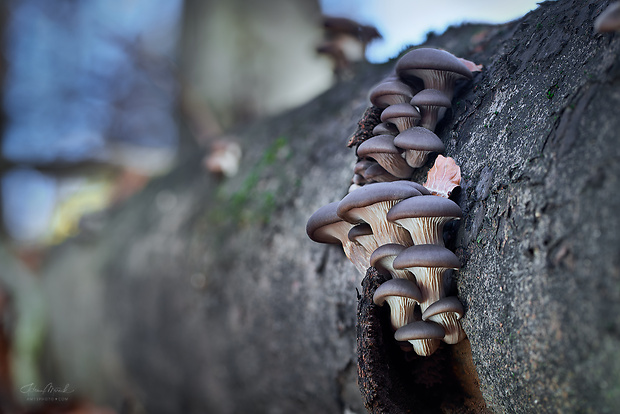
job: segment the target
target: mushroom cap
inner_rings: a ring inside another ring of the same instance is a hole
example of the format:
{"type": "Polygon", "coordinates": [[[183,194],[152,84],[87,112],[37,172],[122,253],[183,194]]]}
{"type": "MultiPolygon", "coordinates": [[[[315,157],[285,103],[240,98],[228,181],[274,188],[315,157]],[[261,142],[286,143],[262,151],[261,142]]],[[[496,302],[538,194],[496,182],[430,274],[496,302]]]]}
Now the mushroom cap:
{"type": "Polygon", "coordinates": [[[410,86],[399,80],[395,79],[396,80],[384,81],[376,85],[371,91],[369,95],[369,99],[372,104],[373,105],[379,108],[385,108],[396,103],[408,102],[414,94],[410,86]]]}
{"type": "Polygon", "coordinates": [[[418,48],[407,53],[398,60],[395,70],[400,77],[405,79],[410,76],[420,77],[416,74],[418,70],[438,70],[452,72],[468,79],[474,78],[471,72],[457,57],[446,51],[432,48],[418,48]]]}
{"type": "Polygon", "coordinates": [[[361,143],[357,149],[357,155],[360,157],[371,157],[372,159],[372,154],[383,153],[398,155],[402,159],[400,155],[402,151],[394,145],[394,136],[390,135],[378,135],[370,138],[361,143]]]}
{"type": "Polygon", "coordinates": [[[435,152],[442,152],[445,150],[445,146],[439,137],[433,132],[423,127],[415,126],[402,132],[395,137],[393,142],[396,147],[406,150],[411,150],[435,152]]]}
{"type": "Polygon", "coordinates": [[[338,204],[337,211],[337,215],[348,222],[354,223],[358,223],[359,219],[349,214],[350,210],[369,206],[380,202],[400,200],[421,194],[418,190],[411,186],[397,181],[392,182],[384,182],[368,184],[346,195],[338,204]]]}
{"type": "Polygon", "coordinates": [[[421,119],[421,115],[418,110],[408,103],[401,103],[388,106],[382,112],[380,118],[382,122],[392,122],[389,120],[393,120],[397,118],[403,118],[408,117],[416,119],[421,119]]]}
{"type": "Polygon", "coordinates": [[[464,314],[464,309],[462,304],[456,296],[448,296],[441,299],[433,303],[426,309],[422,315],[422,319],[426,320],[431,317],[440,314],[450,312],[457,314],[459,320],[464,314]]]}
{"type": "Polygon", "coordinates": [[[362,159],[358,161],[357,161],[354,167],[354,173],[357,174],[364,175],[364,171],[372,165],[377,164],[375,160],[367,159],[362,159]]]}
{"type": "Polygon", "coordinates": [[[401,155],[402,150],[398,148],[394,145],[394,137],[391,135],[378,135],[364,141],[357,149],[357,155],[360,157],[369,157],[374,159],[387,171],[394,176],[402,178],[410,177],[413,171],[412,167],[408,165],[405,159],[401,155]]]}
{"type": "Polygon", "coordinates": [[[431,191],[425,187],[423,185],[413,181],[401,180],[402,182],[407,184],[410,185],[418,190],[423,195],[431,195],[431,191]]]}
{"type": "Polygon", "coordinates": [[[404,269],[416,267],[430,267],[452,269],[460,269],[460,260],[454,253],[445,247],[433,244],[421,244],[408,247],[404,250],[394,259],[393,266],[396,269],[404,269]]]}
{"type": "Polygon", "coordinates": [[[341,240],[320,230],[328,225],[343,221],[337,214],[337,209],[339,202],[332,202],[320,208],[312,214],[307,223],[306,228],[306,232],[309,238],[314,241],[319,243],[340,244],[341,240]]]}
{"type": "Polygon", "coordinates": [[[415,321],[400,328],[395,332],[394,337],[397,341],[404,341],[426,339],[443,339],[445,335],[445,329],[440,325],[431,321],[415,321]]]}
{"type": "Polygon", "coordinates": [[[348,234],[348,238],[350,241],[354,241],[358,237],[365,236],[369,236],[373,234],[372,229],[369,224],[365,223],[362,223],[355,225],[349,230],[348,234]]]}
{"type": "Polygon", "coordinates": [[[370,257],[369,262],[371,266],[375,267],[380,274],[392,276],[394,278],[398,278],[409,279],[410,272],[406,270],[395,270],[392,265],[393,261],[398,254],[407,247],[400,244],[390,243],[378,247],[373,251],[370,257]]]}
{"type": "Polygon", "coordinates": [[[387,214],[387,220],[392,221],[407,218],[430,217],[443,217],[462,218],[462,210],[454,201],[440,196],[430,195],[426,195],[422,197],[410,197],[399,202],[392,207],[387,214]]]}
{"type": "Polygon", "coordinates": [[[611,4],[595,19],[594,24],[595,31],[600,33],[605,32],[611,32],[620,30],[620,2],[615,2],[611,4]]]}
{"type": "Polygon", "coordinates": [[[407,248],[404,246],[399,244],[391,243],[389,244],[383,245],[379,247],[371,254],[370,258],[370,262],[371,266],[375,266],[379,260],[391,256],[396,256],[407,248]]]}
{"type": "Polygon", "coordinates": [[[363,175],[365,179],[369,181],[380,182],[387,182],[401,180],[400,178],[396,177],[383,168],[380,164],[376,163],[368,167],[365,171],[363,175]]]}
{"type": "Polygon", "coordinates": [[[377,305],[382,306],[388,297],[393,297],[395,296],[413,299],[419,303],[423,300],[422,293],[415,283],[407,279],[389,279],[377,288],[373,296],[373,302],[377,305]]]}
{"type": "Polygon", "coordinates": [[[398,129],[392,124],[391,123],[381,122],[383,123],[378,124],[374,127],[372,132],[374,136],[379,135],[391,135],[395,136],[399,133],[398,129]]]}
{"type": "Polygon", "coordinates": [[[441,91],[434,89],[424,89],[417,94],[412,97],[409,104],[416,106],[432,106],[443,107],[447,108],[451,107],[451,102],[449,98],[441,91]]]}

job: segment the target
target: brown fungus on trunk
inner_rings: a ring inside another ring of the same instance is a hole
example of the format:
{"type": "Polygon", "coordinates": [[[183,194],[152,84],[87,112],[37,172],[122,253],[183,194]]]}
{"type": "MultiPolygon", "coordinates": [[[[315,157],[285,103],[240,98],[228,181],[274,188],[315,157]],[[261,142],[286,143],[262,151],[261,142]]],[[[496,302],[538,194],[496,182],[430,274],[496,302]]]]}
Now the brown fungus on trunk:
{"type": "Polygon", "coordinates": [[[395,269],[406,269],[415,275],[416,281],[424,297],[421,307],[423,314],[429,306],[440,299],[446,297],[445,285],[444,280],[446,272],[451,269],[460,269],[460,262],[457,256],[450,250],[442,246],[427,244],[411,246],[402,251],[394,260],[393,265],[395,269]]]}
{"type": "Polygon", "coordinates": [[[446,332],[443,341],[449,344],[455,344],[463,340],[466,336],[461,326],[459,321],[464,314],[464,307],[456,296],[447,296],[433,303],[426,309],[422,315],[422,320],[427,320],[435,322],[443,326],[446,332]]]}
{"type": "Polygon", "coordinates": [[[459,206],[451,200],[440,196],[430,195],[426,195],[422,197],[414,197],[408,198],[394,205],[387,214],[387,219],[405,228],[409,231],[415,245],[427,244],[444,245],[443,236],[443,230],[444,226],[448,221],[462,218],[462,212],[459,206]]]}
{"type": "Polygon", "coordinates": [[[375,136],[380,135],[390,135],[394,136],[398,135],[399,132],[395,125],[390,123],[382,122],[374,127],[373,129],[373,133],[375,136]]]}
{"type": "Polygon", "coordinates": [[[397,181],[401,179],[395,176],[386,171],[380,164],[376,163],[375,164],[367,168],[364,173],[364,177],[368,183],[379,182],[388,182],[397,181]]]}
{"type": "Polygon", "coordinates": [[[418,314],[416,318],[416,307],[423,299],[421,291],[415,283],[408,279],[390,279],[383,283],[376,291],[373,297],[373,302],[381,307],[386,301],[390,308],[390,319],[392,328],[396,330],[410,323],[420,319],[418,314]]]}
{"type": "Polygon", "coordinates": [[[443,118],[447,109],[451,107],[451,100],[441,91],[434,89],[425,89],[414,96],[409,103],[412,105],[417,107],[422,117],[419,126],[434,131],[437,123],[443,118]]]}
{"type": "Polygon", "coordinates": [[[394,338],[398,341],[409,341],[413,346],[415,353],[421,356],[431,356],[439,347],[440,341],[445,335],[444,329],[441,325],[428,321],[416,321],[399,328],[395,333],[394,338]]]}
{"type": "Polygon", "coordinates": [[[406,82],[415,82],[415,78],[423,80],[425,89],[436,89],[443,92],[451,102],[453,97],[454,87],[457,80],[464,79],[472,79],[472,72],[457,57],[446,51],[432,48],[418,48],[407,53],[399,59],[396,65],[396,73],[406,82]]]}
{"type": "MultiPolygon", "coordinates": [[[[372,228],[366,223],[359,223],[361,224],[354,225],[347,234],[347,238],[351,241],[355,243],[359,244],[364,247],[365,251],[371,253],[375,251],[378,246],[375,238],[372,232],[372,228]]],[[[368,262],[370,262],[370,258],[369,256],[368,262]]]]}
{"type": "Polygon", "coordinates": [[[387,220],[385,215],[396,203],[406,198],[421,195],[415,188],[400,181],[376,183],[368,184],[349,193],[338,203],[337,214],[344,220],[354,224],[358,224],[364,222],[370,225],[376,238],[378,245],[393,243],[408,245],[412,244],[411,237],[405,229],[387,220]]]}
{"type": "Polygon", "coordinates": [[[367,251],[361,244],[355,243],[349,240],[348,233],[354,225],[343,220],[337,214],[338,202],[332,202],[318,209],[309,219],[306,226],[306,232],[309,238],[314,241],[319,243],[334,244],[341,244],[345,254],[360,272],[364,275],[369,265],[369,258],[372,251],[367,251]]]}
{"type": "Polygon", "coordinates": [[[394,278],[411,280],[415,282],[415,276],[406,270],[394,269],[393,262],[397,255],[403,251],[407,246],[392,243],[390,244],[382,245],[375,249],[371,255],[370,260],[371,266],[375,267],[380,274],[394,278]]]}
{"type": "Polygon", "coordinates": [[[410,86],[399,80],[393,80],[389,81],[384,81],[376,85],[369,94],[369,101],[375,106],[384,109],[391,105],[402,103],[408,103],[414,95],[414,92],[410,86]]]}
{"type": "Polygon", "coordinates": [[[416,126],[403,131],[394,138],[394,145],[403,150],[407,164],[414,168],[419,168],[425,164],[429,155],[433,152],[442,152],[446,149],[440,138],[432,131],[420,126],[416,126]]]}
{"type": "Polygon", "coordinates": [[[408,103],[403,103],[392,105],[382,111],[380,121],[394,124],[396,126],[400,133],[409,128],[416,126],[421,119],[421,115],[418,110],[408,103]]]}
{"type": "Polygon", "coordinates": [[[394,176],[402,179],[411,177],[414,169],[408,165],[406,161],[401,155],[402,151],[394,145],[394,137],[391,135],[378,135],[363,142],[357,149],[357,156],[364,158],[371,158],[378,162],[384,169],[394,176]]]}

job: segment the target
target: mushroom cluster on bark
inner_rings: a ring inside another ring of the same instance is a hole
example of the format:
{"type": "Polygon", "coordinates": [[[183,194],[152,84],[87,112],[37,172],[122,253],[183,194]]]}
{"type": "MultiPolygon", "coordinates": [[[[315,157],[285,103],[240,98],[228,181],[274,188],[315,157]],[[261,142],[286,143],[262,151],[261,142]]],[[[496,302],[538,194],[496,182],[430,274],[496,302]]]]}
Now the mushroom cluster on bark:
{"type": "Polygon", "coordinates": [[[422,356],[432,355],[442,341],[449,344],[459,343],[466,336],[460,324],[464,309],[457,297],[450,294],[451,273],[461,267],[458,257],[444,245],[443,231],[445,223],[462,218],[461,208],[449,198],[453,189],[460,184],[460,170],[453,159],[438,155],[424,185],[410,180],[415,170],[425,165],[431,153],[442,153],[446,147],[433,130],[450,108],[456,81],[472,79],[472,72],[460,59],[443,50],[420,48],[406,53],[396,64],[395,73],[374,87],[369,94],[370,103],[380,111],[380,122],[372,130],[372,136],[358,143],[356,153],[358,158],[349,192],[342,200],[321,208],[310,217],[307,227],[308,237],[317,242],[342,244],[347,256],[363,274],[371,266],[389,278],[377,290],[373,299],[377,306],[389,305],[394,336],[404,351],[412,351],[422,356]]]}

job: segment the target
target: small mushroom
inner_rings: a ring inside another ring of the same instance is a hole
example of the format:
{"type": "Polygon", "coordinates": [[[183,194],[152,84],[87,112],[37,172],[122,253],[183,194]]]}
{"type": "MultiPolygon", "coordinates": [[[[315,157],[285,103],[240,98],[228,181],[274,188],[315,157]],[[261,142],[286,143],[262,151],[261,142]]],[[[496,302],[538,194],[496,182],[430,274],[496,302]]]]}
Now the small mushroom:
{"type": "MultiPolygon", "coordinates": [[[[374,252],[378,247],[376,240],[372,232],[372,228],[366,223],[361,223],[353,226],[350,230],[347,235],[348,239],[353,242],[359,244],[364,247],[365,251],[368,253],[374,252]]],[[[370,264],[370,255],[367,261],[363,262],[370,264]]]]}
{"type": "Polygon", "coordinates": [[[380,117],[381,121],[394,124],[400,132],[417,125],[421,117],[421,115],[418,110],[408,103],[402,103],[389,106],[383,110],[380,117]]]}
{"type": "Polygon", "coordinates": [[[392,328],[396,330],[416,320],[416,305],[422,300],[422,296],[418,287],[415,283],[407,279],[390,279],[379,286],[376,290],[373,297],[373,302],[381,307],[386,301],[390,308],[390,317],[392,328]]]}
{"type": "Polygon", "coordinates": [[[460,262],[457,256],[453,252],[446,248],[441,246],[429,244],[422,244],[409,247],[402,251],[394,260],[392,265],[396,269],[405,269],[414,274],[417,283],[423,296],[423,300],[420,304],[423,314],[430,305],[447,296],[444,283],[446,272],[451,269],[460,269],[460,262]]]}
{"type": "Polygon", "coordinates": [[[454,87],[457,80],[462,79],[472,79],[472,73],[457,57],[446,51],[430,48],[419,48],[409,52],[399,59],[395,69],[397,74],[407,83],[411,82],[410,78],[417,78],[422,79],[425,89],[436,89],[442,91],[448,98],[451,101],[453,97],[454,87]]]}
{"type": "Polygon", "coordinates": [[[406,270],[396,269],[395,270],[392,264],[397,255],[407,247],[397,244],[392,243],[380,246],[374,250],[370,257],[370,265],[376,268],[379,273],[397,279],[408,279],[415,282],[415,276],[406,270]]]}
{"type": "Polygon", "coordinates": [[[449,344],[455,344],[463,340],[466,336],[460,324],[459,320],[464,314],[463,306],[456,296],[447,296],[431,304],[422,315],[422,320],[429,320],[437,323],[443,326],[445,331],[445,335],[443,341],[449,344]]]}
{"type": "Polygon", "coordinates": [[[440,345],[440,339],[444,338],[445,332],[442,326],[430,321],[417,321],[406,325],[397,330],[394,336],[397,341],[409,341],[413,346],[415,353],[421,356],[428,356],[434,353],[440,345]]]}
{"type": "Polygon", "coordinates": [[[394,145],[394,137],[391,135],[377,135],[363,142],[357,149],[357,155],[360,157],[367,157],[375,160],[387,171],[394,176],[400,178],[409,178],[413,172],[413,168],[408,165],[406,161],[401,155],[401,150],[394,145]]]}
{"type": "Polygon", "coordinates": [[[399,148],[405,150],[405,157],[407,164],[414,168],[419,168],[425,164],[430,153],[435,152],[443,152],[445,148],[444,144],[434,132],[426,128],[416,126],[403,131],[394,138],[394,145],[399,148]]]}
{"type": "Polygon", "coordinates": [[[409,197],[421,195],[419,191],[413,187],[400,181],[393,182],[371,183],[347,194],[338,204],[337,213],[341,218],[351,223],[356,224],[364,222],[370,225],[379,245],[395,243],[407,246],[412,244],[411,237],[405,229],[394,223],[389,222],[386,218],[387,212],[398,202],[409,197]]]}
{"type": "Polygon", "coordinates": [[[407,229],[410,233],[414,244],[435,244],[440,246],[444,246],[443,237],[443,228],[446,223],[452,220],[462,218],[462,212],[459,206],[451,200],[440,196],[430,195],[426,195],[421,197],[410,197],[394,205],[387,214],[387,219],[407,229]]]}
{"type": "Polygon", "coordinates": [[[365,274],[366,270],[369,266],[369,258],[372,251],[366,251],[361,244],[352,242],[347,236],[353,225],[341,219],[337,214],[337,209],[339,202],[333,202],[318,209],[309,219],[306,226],[306,232],[310,239],[318,243],[337,244],[341,244],[346,255],[360,273],[365,274]]]}
{"type": "Polygon", "coordinates": [[[377,162],[366,169],[364,173],[364,177],[368,183],[377,182],[388,182],[400,180],[399,178],[394,176],[387,171],[380,165],[377,162]]]}
{"type": "Polygon", "coordinates": [[[393,80],[391,81],[384,81],[376,85],[371,91],[369,95],[369,99],[372,104],[377,107],[383,109],[391,105],[402,103],[408,103],[414,94],[410,86],[399,80],[393,80]]]}
{"type": "Polygon", "coordinates": [[[599,33],[620,31],[620,2],[616,2],[611,4],[595,19],[594,23],[594,27],[595,31],[599,33]]]}
{"type": "Polygon", "coordinates": [[[390,123],[383,122],[378,124],[374,127],[372,132],[374,136],[381,135],[390,135],[394,136],[398,135],[399,132],[395,125],[390,123]]]}
{"type": "Polygon", "coordinates": [[[451,107],[451,100],[441,91],[434,89],[424,89],[413,97],[410,101],[410,104],[417,107],[422,117],[420,122],[420,126],[432,131],[434,131],[437,123],[442,119],[446,111],[446,109],[451,107]]]}

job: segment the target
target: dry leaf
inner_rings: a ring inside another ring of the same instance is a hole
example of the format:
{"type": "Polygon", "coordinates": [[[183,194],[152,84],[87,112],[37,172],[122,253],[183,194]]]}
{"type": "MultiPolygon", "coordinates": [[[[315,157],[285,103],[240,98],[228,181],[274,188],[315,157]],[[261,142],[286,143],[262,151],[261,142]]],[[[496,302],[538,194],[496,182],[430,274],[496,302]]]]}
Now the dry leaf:
{"type": "Polygon", "coordinates": [[[477,64],[473,62],[463,58],[458,58],[472,73],[475,72],[479,72],[482,70],[483,66],[482,64],[477,64]]]}
{"type": "Polygon", "coordinates": [[[434,165],[429,171],[427,176],[427,180],[424,185],[432,194],[448,198],[454,188],[460,185],[461,177],[460,167],[456,163],[453,158],[438,155],[434,165]]]}

